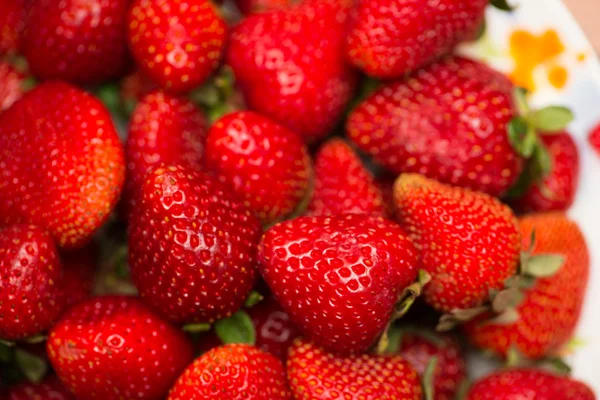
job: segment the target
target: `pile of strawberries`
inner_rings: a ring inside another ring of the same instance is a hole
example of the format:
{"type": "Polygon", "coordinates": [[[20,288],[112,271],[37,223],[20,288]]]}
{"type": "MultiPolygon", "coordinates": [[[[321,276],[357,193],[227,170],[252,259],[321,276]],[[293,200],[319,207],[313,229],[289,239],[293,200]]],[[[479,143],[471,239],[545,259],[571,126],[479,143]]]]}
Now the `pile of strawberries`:
{"type": "MultiPolygon", "coordinates": [[[[452,54],[459,43],[477,39],[489,0],[240,0],[236,3],[203,0],[0,0],[0,399],[83,399],[426,400],[595,400],[586,384],[571,379],[561,356],[570,352],[588,281],[589,255],[582,232],[563,212],[572,204],[578,185],[579,152],[566,129],[573,115],[565,107],[529,108],[526,93],[487,65],[452,54]],[[468,348],[507,364],[481,380],[470,382],[465,357],[468,348]]],[[[506,2],[493,0],[494,5],[508,10],[506,2]]]]}

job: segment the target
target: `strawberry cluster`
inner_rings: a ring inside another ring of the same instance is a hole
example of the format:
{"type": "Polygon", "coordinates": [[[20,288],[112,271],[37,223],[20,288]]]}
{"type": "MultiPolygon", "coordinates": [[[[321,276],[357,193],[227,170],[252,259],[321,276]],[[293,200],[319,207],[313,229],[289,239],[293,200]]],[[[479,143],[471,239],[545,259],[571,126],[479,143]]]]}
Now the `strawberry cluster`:
{"type": "MultiPolygon", "coordinates": [[[[458,44],[476,39],[484,23],[487,0],[390,1],[376,0],[88,0],[0,0],[0,399],[299,400],[470,399],[595,400],[588,386],[568,377],[560,357],[572,339],[584,301],[590,262],[585,240],[576,223],[564,216],[578,190],[579,150],[566,129],[573,116],[566,107],[529,108],[526,93],[489,65],[453,54],[458,44]],[[510,365],[469,386],[465,342],[473,349],[510,365]]],[[[506,9],[506,2],[495,0],[493,5],[506,9]]]]}

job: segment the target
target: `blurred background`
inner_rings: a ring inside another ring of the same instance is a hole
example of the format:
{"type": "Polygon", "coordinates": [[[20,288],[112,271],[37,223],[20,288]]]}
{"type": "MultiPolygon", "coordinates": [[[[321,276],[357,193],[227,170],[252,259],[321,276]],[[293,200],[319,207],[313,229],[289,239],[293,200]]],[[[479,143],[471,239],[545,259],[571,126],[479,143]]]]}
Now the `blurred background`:
{"type": "Polygon", "coordinates": [[[597,52],[600,52],[600,0],[564,0],[580,23],[597,52]]]}

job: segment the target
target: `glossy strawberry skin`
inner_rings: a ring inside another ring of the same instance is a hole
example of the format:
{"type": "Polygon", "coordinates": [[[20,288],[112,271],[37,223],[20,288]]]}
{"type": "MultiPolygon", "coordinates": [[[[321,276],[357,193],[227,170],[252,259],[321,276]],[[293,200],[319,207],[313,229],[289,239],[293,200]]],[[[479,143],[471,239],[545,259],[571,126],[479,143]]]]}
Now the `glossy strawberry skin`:
{"type": "Polygon", "coordinates": [[[266,225],[280,220],[294,211],[307,194],[311,172],[311,164],[307,149],[299,137],[286,128],[257,113],[246,111],[230,113],[217,121],[211,128],[208,135],[206,149],[206,166],[222,183],[231,188],[258,217],[266,225]],[[274,185],[278,190],[273,190],[274,185]]]}
{"type": "Polygon", "coordinates": [[[60,282],[61,293],[65,300],[66,308],[70,307],[90,297],[92,293],[98,253],[97,249],[92,243],[83,248],[66,252],[64,251],[60,253],[63,269],[63,276],[60,282]]]}
{"type": "Polygon", "coordinates": [[[259,268],[265,280],[282,306],[302,332],[320,345],[331,351],[345,353],[365,351],[385,328],[401,291],[417,278],[417,258],[414,246],[399,226],[385,219],[361,215],[348,214],[329,217],[302,217],[276,225],[264,233],[259,249],[259,268]]]}
{"type": "Polygon", "coordinates": [[[549,174],[545,176],[540,183],[536,183],[522,196],[510,203],[513,208],[519,212],[527,213],[536,212],[563,211],[569,209],[573,202],[577,191],[579,180],[580,161],[578,149],[572,137],[566,133],[541,136],[542,143],[547,149],[552,161],[552,168],[549,174]]]}
{"type": "Polygon", "coordinates": [[[219,400],[240,399],[244,398],[256,400],[286,400],[291,399],[285,380],[285,371],[280,361],[273,356],[254,347],[244,344],[230,344],[213,349],[195,360],[184,372],[170,391],[168,400],[202,400],[206,399],[219,400]]]}
{"type": "Polygon", "coordinates": [[[125,35],[128,0],[94,0],[83,2],[76,0],[37,0],[28,3],[27,11],[26,28],[23,33],[21,48],[27,60],[33,75],[44,80],[57,79],[79,84],[96,84],[108,81],[117,77],[124,73],[129,61],[125,35]]]}
{"type": "Polygon", "coordinates": [[[129,238],[129,264],[134,282],[143,300],[166,319],[174,323],[209,322],[229,316],[242,306],[256,279],[256,249],[261,233],[260,222],[247,208],[210,176],[181,166],[156,167],[147,175],[135,207],[130,215],[129,238]]]}
{"type": "Polygon", "coordinates": [[[37,384],[26,382],[10,388],[7,395],[7,400],[75,400],[74,396],[70,393],[56,377],[51,377],[43,380],[41,383],[37,384]]]}
{"type": "Polygon", "coordinates": [[[236,4],[241,12],[246,15],[256,13],[267,12],[286,9],[292,6],[295,2],[295,0],[236,0],[236,4]]]}
{"type": "Polygon", "coordinates": [[[109,114],[100,102],[88,94],[66,83],[44,83],[26,94],[22,99],[0,115],[0,164],[2,168],[0,175],[0,224],[27,222],[35,224],[49,231],[59,246],[73,248],[83,246],[106,219],[116,203],[123,184],[125,172],[123,149],[109,114]]]}
{"type": "Polygon", "coordinates": [[[133,55],[142,70],[164,89],[174,92],[186,92],[202,84],[217,67],[224,49],[227,32],[226,24],[218,14],[213,4],[208,0],[134,0],[131,6],[128,19],[128,40],[133,55]]]}
{"type": "Polygon", "coordinates": [[[346,126],[348,137],[362,150],[373,157],[374,161],[396,175],[405,172],[419,173],[443,182],[484,192],[498,197],[510,188],[521,172],[523,161],[512,147],[507,134],[507,125],[516,113],[512,99],[512,86],[506,77],[475,61],[455,57],[446,59],[419,71],[407,79],[386,84],[355,108],[349,116],[346,126]]]}
{"type": "Polygon", "coordinates": [[[23,96],[25,92],[24,83],[26,76],[11,64],[0,60],[0,113],[9,108],[12,104],[23,96]]]}
{"type": "Polygon", "coordinates": [[[416,2],[412,0],[401,0],[390,3],[384,0],[363,0],[358,3],[353,15],[347,41],[347,56],[350,62],[370,75],[385,79],[398,78],[425,65],[450,52],[460,42],[474,38],[484,19],[484,13],[488,0],[476,0],[467,2],[460,0],[444,0],[433,2],[416,2]]]}
{"type": "Polygon", "coordinates": [[[232,68],[249,107],[286,126],[308,143],[313,142],[326,136],[340,119],[354,89],[356,78],[355,74],[343,61],[343,48],[345,23],[352,2],[345,0],[309,0],[296,7],[281,11],[250,16],[242,21],[232,32],[225,60],[232,68]]]}
{"type": "Polygon", "coordinates": [[[67,312],[50,332],[47,344],[47,349],[50,361],[59,378],[75,395],[78,399],[104,399],[108,400],[128,398],[160,399],[164,397],[178,376],[193,358],[192,347],[183,333],[160,319],[135,298],[118,296],[92,298],[77,305],[67,312]]]}
{"type": "Polygon", "coordinates": [[[504,281],[516,273],[521,249],[521,238],[517,221],[511,210],[496,199],[485,194],[443,184],[420,175],[412,174],[403,174],[397,179],[394,189],[398,220],[411,236],[420,254],[420,267],[428,272],[433,280],[425,287],[424,296],[427,303],[439,311],[449,312],[456,308],[463,309],[482,305],[488,298],[490,289],[500,290],[504,288],[504,281]]]}
{"type": "Polygon", "coordinates": [[[298,338],[290,350],[287,366],[287,375],[289,384],[295,399],[300,400],[325,399],[336,400],[383,399],[393,399],[418,400],[422,399],[422,392],[417,373],[404,359],[399,356],[354,355],[343,357],[329,353],[309,342],[298,338]]]}
{"type": "Polygon", "coordinates": [[[600,154],[600,124],[599,124],[591,130],[589,135],[588,140],[593,149],[599,154],[600,154]]]}
{"type": "Polygon", "coordinates": [[[566,400],[596,400],[595,394],[584,384],[566,377],[553,375],[542,371],[523,369],[497,372],[475,383],[467,395],[466,400],[486,400],[509,399],[553,400],[557,399],[566,400]]]}
{"type": "Polygon", "coordinates": [[[142,98],[132,113],[129,125],[129,131],[125,147],[125,153],[127,161],[127,179],[123,197],[128,210],[135,206],[136,193],[140,190],[146,175],[153,167],[162,163],[169,164],[183,164],[195,170],[201,170],[202,166],[208,123],[202,111],[187,99],[159,91],[153,91],[142,98]]]}
{"type": "Polygon", "coordinates": [[[523,248],[529,248],[531,233],[535,228],[536,240],[532,254],[561,254],[566,256],[566,262],[554,276],[547,278],[539,278],[534,287],[526,292],[525,299],[517,308],[521,318],[515,323],[506,325],[485,324],[480,320],[471,321],[465,328],[470,341],[479,347],[491,350],[504,357],[511,346],[516,346],[520,353],[530,358],[535,359],[557,353],[572,337],[579,319],[588,281],[590,266],[589,252],[582,233],[576,224],[560,213],[547,214],[534,214],[521,218],[520,225],[523,237],[523,248]]]}
{"type": "Polygon", "coordinates": [[[384,216],[384,206],[381,192],[375,183],[373,175],[366,168],[356,153],[345,141],[335,138],[322,145],[315,158],[315,185],[311,200],[308,206],[307,215],[313,216],[352,213],[380,216],[384,216]]]}
{"type": "Polygon", "coordinates": [[[26,0],[3,0],[0,4],[0,56],[8,54],[12,54],[17,52],[19,48],[19,42],[24,26],[25,8],[26,0]]]}
{"type": "Polygon", "coordinates": [[[60,284],[63,274],[62,266],[58,255],[58,251],[50,235],[41,229],[31,225],[11,225],[0,231],[0,338],[7,340],[23,339],[41,333],[52,326],[64,306],[64,302],[60,292],[60,284]]]}

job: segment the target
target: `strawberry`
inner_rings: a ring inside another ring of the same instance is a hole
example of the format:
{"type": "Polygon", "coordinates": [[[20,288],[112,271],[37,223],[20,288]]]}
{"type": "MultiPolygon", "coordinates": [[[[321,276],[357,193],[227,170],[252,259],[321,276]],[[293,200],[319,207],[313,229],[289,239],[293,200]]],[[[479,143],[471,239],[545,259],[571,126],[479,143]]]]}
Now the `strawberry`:
{"type": "Polygon", "coordinates": [[[456,57],[446,59],[419,71],[407,80],[387,83],[353,110],[347,120],[347,132],[350,139],[362,150],[373,157],[375,161],[396,175],[405,172],[419,173],[443,182],[485,192],[495,196],[502,194],[515,182],[522,169],[523,160],[513,147],[507,134],[507,126],[517,112],[512,99],[512,86],[506,77],[477,62],[456,57]]]}
{"type": "Polygon", "coordinates": [[[287,10],[253,15],[246,18],[233,30],[225,61],[232,67],[249,107],[286,126],[309,143],[325,137],[334,127],[341,117],[354,89],[356,78],[355,73],[343,62],[343,52],[345,33],[345,24],[352,0],[308,0],[287,10]]]}
{"type": "Polygon", "coordinates": [[[47,344],[48,357],[59,378],[78,399],[103,399],[107,400],[129,398],[160,399],[164,397],[179,375],[192,359],[193,355],[191,345],[183,333],[164,322],[146,308],[139,300],[129,297],[109,296],[88,299],[71,308],[51,330],[47,344]]]}
{"type": "Polygon", "coordinates": [[[241,307],[251,290],[256,278],[256,248],[262,232],[257,218],[218,182],[206,174],[181,166],[157,167],[147,175],[135,206],[130,215],[129,238],[129,264],[133,279],[144,301],[166,319],[175,323],[209,322],[229,316],[241,307]]]}
{"type": "Polygon", "coordinates": [[[600,124],[599,124],[590,131],[590,133],[588,138],[589,142],[594,150],[599,154],[600,154],[600,124]]]}
{"type": "Polygon", "coordinates": [[[443,184],[420,175],[412,174],[403,174],[396,180],[394,192],[399,222],[409,233],[420,253],[420,267],[431,275],[432,281],[424,288],[425,301],[438,311],[449,312],[455,309],[464,309],[482,305],[488,298],[489,290],[503,290],[505,280],[517,272],[521,243],[517,220],[509,208],[494,198],[485,194],[443,184]]]}
{"type": "Polygon", "coordinates": [[[569,378],[531,369],[517,369],[497,372],[482,379],[474,384],[466,396],[466,400],[486,400],[509,399],[554,400],[595,400],[596,398],[592,390],[582,383],[569,378]]]}
{"type": "Polygon", "coordinates": [[[325,399],[337,400],[350,399],[391,399],[418,400],[422,399],[422,392],[417,373],[404,359],[399,356],[352,355],[344,357],[329,353],[313,344],[298,338],[290,350],[287,365],[287,375],[289,384],[295,399],[300,400],[325,399]]]}
{"type": "Polygon", "coordinates": [[[142,98],[135,108],[131,116],[125,150],[127,162],[127,180],[123,196],[126,208],[130,209],[135,206],[136,192],[140,190],[146,175],[152,167],[162,163],[173,164],[182,163],[195,170],[201,170],[208,124],[203,112],[187,99],[158,91],[154,91],[142,98]]]}
{"type": "Polygon", "coordinates": [[[120,82],[120,88],[119,93],[121,104],[127,113],[132,113],[138,102],[142,100],[145,96],[157,88],[156,84],[140,70],[137,70],[132,73],[124,77],[120,82]]]}
{"type": "Polygon", "coordinates": [[[561,211],[567,209],[572,205],[577,189],[579,178],[579,153],[575,143],[571,136],[565,132],[541,136],[541,140],[548,154],[548,164],[545,172],[535,171],[535,166],[529,171],[525,170],[525,188],[524,193],[518,193],[516,199],[510,199],[511,206],[517,211],[526,213],[533,212],[561,211]],[[527,180],[535,180],[531,185],[527,185],[527,180]],[[541,179],[536,179],[534,174],[539,174],[541,179]]]}
{"type": "Polygon", "coordinates": [[[231,344],[215,348],[198,358],[185,370],[169,393],[168,400],[200,400],[207,399],[218,400],[241,399],[266,400],[289,400],[290,396],[286,385],[284,368],[280,361],[273,356],[254,347],[244,344],[231,344]]]}
{"type": "Polygon", "coordinates": [[[306,214],[314,216],[348,213],[353,213],[384,216],[384,208],[381,190],[376,186],[373,175],[366,168],[358,156],[346,142],[340,139],[331,139],[321,147],[315,158],[315,188],[306,214]]]}
{"type": "Polygon", "coordinates": [[[276,225],[265,233],[259,247],[259,270],[275,296],[294,322],[311,340],[331,351],[346,353],[365,351],[385,329],[401,292],[417,278],[417,256],[413,245],[400,226],[382,218],[360,215],[348,214],[329,217],[302,217],[276,225]]]}
{"type": "Polygon", "coordinates": [[[0,224],[26,222],[35,224],[49,231],[61,247],[80,247],[90,240],[91,236],[105,220],[116,203],[123,183],[125,170],[123,150],[110,116],[101,103],[90,95],[68,84],[55,82],[40,85],[0,115],[0,165],[2,169],[0,176],[0,224]]]}
{"type": "Polygon", "coordinates": [[[72,306],[89,297],[92,293],[95,270],[96,270],[97,251],[95,246],[91,244],[81,249],[67,252],[61,252],[60,256],[63,267],[63,276],[60,282],[60,291],[65,300],[66,307],[72,306]]]}
{"type": "Polygon", "coordinates": [[[50,235],[41,229],[31,225],[13,225],[0,230],[0,338],[7,340],[23,339],[40,333],[51,327],[54,321],[59,315],[64,305],[60,290],[60,284],[63,272],[57,249],[50,235]]]}
{"type": "Polygon", "coordinates": [[[227,29],[225,22],[217,12],[214,5],[208,0],[133,0],[128,17],[128,38],[131,51],[140,68],[162,88],[175,92],[187,92],[203,83],[216,69],[221,59],[225,44],[227,29]]]}
{"type": "Polygon", "coordinates": [[[19,49],[19,42],[24,26],[25,8],[26,0],[2,0],[0,3],[0,55],[16,53],[19,49]]]}
{"type": "Polygon", "coordinates": [[[382,195],[383,204],[386,216],[393,217],[395,213],[394,189],[393,189],[396,178],[397,177],[393,176],[384,175],[377,178],[375,182],[380,191],[382,195]]]}
{"type": "Polygon", "coordinates": [[[293,5],[293,4],[297,2],[296,0],[236,0],[236,4],[241,12],[246,15],[256,13],[267,12],[286,9],[293,5]]]}
{"type": "Polygon", "coordinates": [[[361,0],[354,11],[347,39],[347,58],[355,66],[360,68],[369,75],[384,78],[398,78],[427,64],[441,56],[449,53],[460,43],[474,38],[483,22],[485,9],[489,1],[485,0],[464,1],[460,0],[443,0],[432,2],[416,2],[412,0],[398,0],[391,3],[384,0],[361,0]]]}
{"type": "Polygon", "coordinates": [[[20,71],[8,62],[0,60],[0,113],[7,109],[15,102],[23,96],[27,88],[26,75],[20,71]]]}
{"type": "Polygon", "coordinates": [[[284,127],[254,112],[242,111],[227,115],[216,122],[209,131],[206,148],[206,166],[219,180],[232,189],[259,218],[266,226],[292,213],[308,193],[311,167],[308,151],[299,137],[284,127]],[[274,184],[278,190],[273,191],[274,184]]]}
{"type": "Polygon", "coordinates": [[[73,396],[56,377],[50,377],[37,384],[26,382],[13,387],[8,392],[8,396],[5,400],[76,400],[73,396]]]}
{"type": "MultiPolygon", "coordinates": [[[[519,316],[518,320],[511,323],[498,324],[476,320],[466,325],[466,331],[471,342],[480,347],[491,350],[504,357],[513,346],[520,353],[530,358],[535,359],[548,355],[556,354],[571,338],[578,322],[584,299],[589,273],[589,256],[584,237],[576,224],[560,213],[527,215],[519,221],[523,238],[523,248],[528,249],[531,245],[531,234],[535,229],[535,240],[530,257],[545,253],[563,254],[566,261],[554,275],[536,280],[532,287],[526,288],[525,299],[515,308],[519,316]]],[[[541,258],[542,263],[547,259],[541,258]]]]}
{"type": "Polygon", "coordinates": [[[29,2],[27,9],[27,17],[20,48],[27,59],[33,75],[44,80],[59,79],[78,84],[95,84],[108,81],[124,73],[129,61],[125,35],[128,0],[95,0],[82,2],[78,0],[38,0],[29,2]]]}

